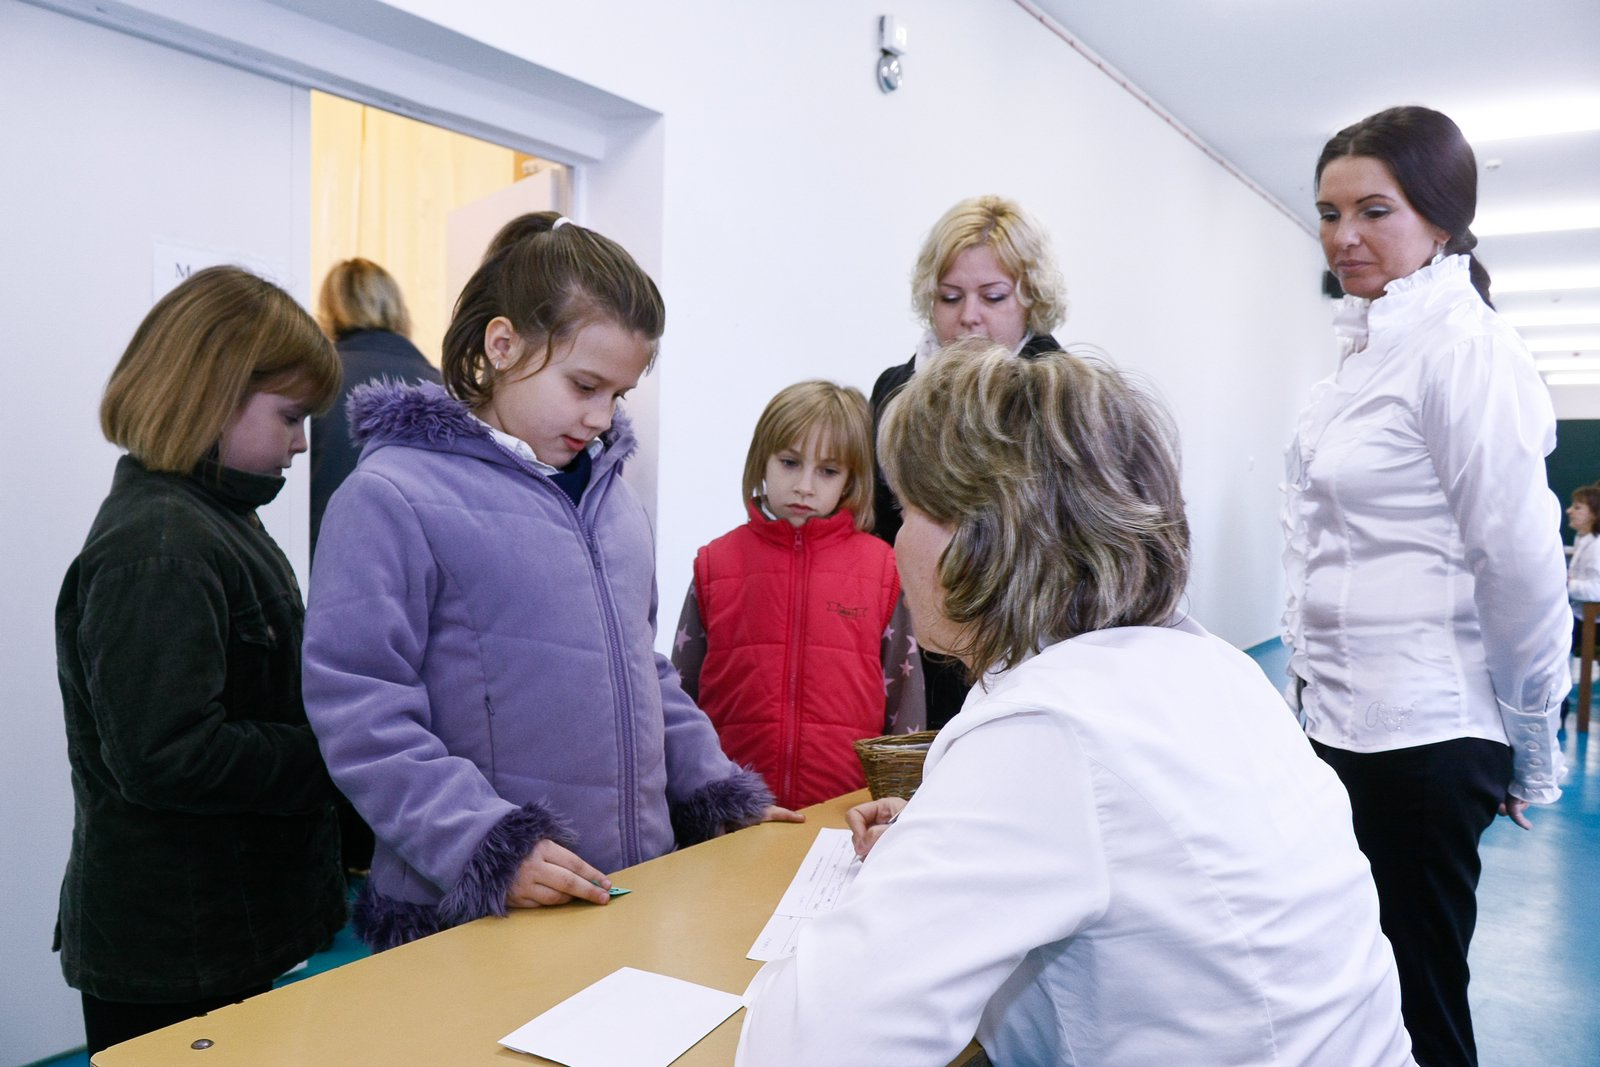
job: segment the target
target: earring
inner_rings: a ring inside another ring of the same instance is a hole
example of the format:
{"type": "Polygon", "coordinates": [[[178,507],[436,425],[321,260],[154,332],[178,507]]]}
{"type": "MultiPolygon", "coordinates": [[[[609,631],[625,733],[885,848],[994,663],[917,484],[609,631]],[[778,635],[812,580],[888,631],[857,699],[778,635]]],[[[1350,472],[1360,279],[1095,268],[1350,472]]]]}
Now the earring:
{"type": "Polygon", "coordinates": [[[1444,249],[1445,247],[1444,243],[1436,243],[1436,249],[1434,254],[1429,262],[1430,266],[1439,264],[1444,259],[1445,255],[1444,249]]]}

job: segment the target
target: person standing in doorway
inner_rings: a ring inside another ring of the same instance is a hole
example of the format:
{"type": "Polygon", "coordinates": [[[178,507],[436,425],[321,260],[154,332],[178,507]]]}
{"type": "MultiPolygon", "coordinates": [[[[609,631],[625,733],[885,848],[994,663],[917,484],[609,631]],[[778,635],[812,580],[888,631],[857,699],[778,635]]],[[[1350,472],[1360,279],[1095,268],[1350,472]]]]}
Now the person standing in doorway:
{"type": "MultiPolygon", "coordinates": [[[[353,388],[369,381],[384,380],[408,383],[441,382],[440,374],[410,340],[411,319],[398,283],[384,267],[361,257],[338,262],[325,276],[318,299],[318,318],[325,332],[335,341],[344,374],[340,392],[328,411],[311,419],[310,458],[311,479],[310,546],[314,557],[322,521],[329,499],[356,466],[360,449],[351,437],[346,403],[353,388]]],[[[374,845],[373,833],[342,794],[337,797],[343,861],[348,872],[362,875],[370,868],[374,845]]]]}
{"type": "MultiPolygon", "coordinates": [[[[334,403],[325,414],[312,418],[310,448],[311,492],[311,543],[313,555],[328,500],[355,467],[360,452],[351,438],[345,404],[352,388],[369,381],[384,379],[404,383],[441,382],[440,373],[410,340],[411,320],[398,281],[380,265],[361,257],[335,263],[324,279],[318,299],[318,319],[326,333],[334,340],[343,367],[343,385],[334,403]]],[[[370,832],[365,847],[370,859],[370,832]]]]}

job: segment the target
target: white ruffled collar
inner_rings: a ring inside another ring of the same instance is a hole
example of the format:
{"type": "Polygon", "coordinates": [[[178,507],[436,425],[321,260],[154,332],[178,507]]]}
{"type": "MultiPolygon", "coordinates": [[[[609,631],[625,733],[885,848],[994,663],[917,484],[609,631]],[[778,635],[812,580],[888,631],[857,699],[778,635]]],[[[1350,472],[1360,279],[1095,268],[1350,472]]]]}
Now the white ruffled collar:
{"type": "Polygon", "coordinates": [[[1470,285],[1470,262],[1466,255],[1451,255],[1438,262],[1426,265],[1409,275],[1386,283],[1384,297],[1374,300],[1346,295],[1336,307],[1333,318],[1333,329],[1339,345],[1341,363],[1350,356],[1365,349],[1374,315],[1382,322],[1406,313],[1407,307],[1414,299],[1424,296],[1438,286],[1450,284],[1455,278],[1470,285]]]}

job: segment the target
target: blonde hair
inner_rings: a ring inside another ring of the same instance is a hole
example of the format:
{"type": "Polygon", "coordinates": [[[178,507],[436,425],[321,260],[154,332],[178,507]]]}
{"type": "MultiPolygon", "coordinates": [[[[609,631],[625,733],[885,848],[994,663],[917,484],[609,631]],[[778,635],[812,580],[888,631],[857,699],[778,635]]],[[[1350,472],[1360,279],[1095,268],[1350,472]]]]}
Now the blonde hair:
{"type": "Polygon", "coordinates": [[[339,388],[341,373],[337,352],[312,317],[282,289],[240,268],[224,266],[199,270],[160,299],[140,324],[109,379],[99,412],[104,435],[153,470],[187,473],[217,444],[231,415],[255,392],[277,392],[296,397],[312,414],[327,410],[339,388]]]}
{"type": "Polygon", "coordinates": [[[1083,633],[1112,627],[1166,624],[1180,603],[1189,571],[1189,531],[1182,500],[1175,434],[1165,410],[1111,366],[1097,359],[1057,351],[1022,360],[984,339],[968,339],[946,348],[889,403],[879,431],[880,457],[889,483],[901,501],[955,532],[938,562],[945,615],[964,632],[963,647],[950,649],[967,662],[973,680],[991,668],[1013,666],[1035,651],[1083,633]]]}
{"type": "Polygon", "coordinates": [[[1016,299],[1025,310],[1028,332],[1038,335],[1051,332],[1066,316],[1065,285],[1057,268],[1044,230],[1013,201],[999,196],[986,195],[962,200],[947,211],[932,227],[918,255],[912,277],[912,306],[924,323],[931,325],[933,306],[940,280],[951,268],[957,256],[971,247],[989,245],[1016,285],[1016,299]]]}
{"type": "Polygon", "coordinates": [[[318,318],[324,330],[336,340],[353,331],[366,329],[383,330],[406,336],[411,332],[411,320],[398,282],[380,265],[364,258],[351,258],[335,264],[324,278],[318,301],[318,318]]]}
{"type": "Polygon", "coordinates": [[[809,380],[784,388],[770,401],[757,422],[744,467],[743,492],[745,501],[762,498],[768,459],[785,449],[802,447],[815,432],[826,449],[827,457],[838,461],[847,471],[847,482],[839,506],[850,511],[857,531],[870,531],[873,527],[874,468],[870,407],[860,390],[821,380],[809,380]]]}
{"type": "Polygon", "coordinates": [[[477,410],[491,401],[497,381],[519,379],[525,364],[538,357],[535,373],[548,365],[558,343],[566,341],[587,325],[605,321],[642,336],[649,344],[651,365],[664,327],[665,306],[654,282],[622,246],[598,233],[575,224],[555,225],[563,219],[557,212],[539,212],[515,218],[496,235],[485,258],[461,291],[444,338],[441,367],[444,384],[451,395],[477,410]],[[521,356],[508,367],[495,369],[484,350],[487,325],[497,317],[505,317],[524,341],[521,356]]]}

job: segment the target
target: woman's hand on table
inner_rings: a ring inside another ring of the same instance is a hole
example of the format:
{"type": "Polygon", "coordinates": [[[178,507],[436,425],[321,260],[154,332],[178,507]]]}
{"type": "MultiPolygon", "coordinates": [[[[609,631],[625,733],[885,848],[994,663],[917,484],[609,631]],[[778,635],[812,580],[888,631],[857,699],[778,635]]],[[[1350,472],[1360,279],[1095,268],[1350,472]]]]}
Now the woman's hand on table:
{"type": "Polygon", "coordinates": [[[506,894],[506,902],[509,907],[524,908],[562,905],[576,898],[602,905],[609,902],[611,882],[605,875],[571,851],[549,839],[541,839],[520,865],[506,894]]]}
{"type": "Polygon", "coordinates": [[[847,825],[851,831],[854,848],[858,857],[864,859],[879,838],[907,805],[907,801],[898,797],[887,797],[857,805],[846,812],[847,825]]]}

